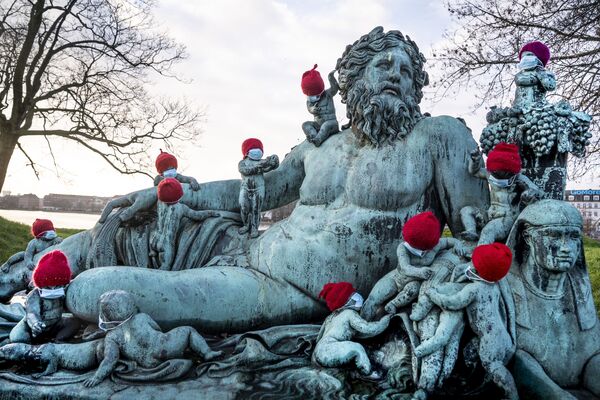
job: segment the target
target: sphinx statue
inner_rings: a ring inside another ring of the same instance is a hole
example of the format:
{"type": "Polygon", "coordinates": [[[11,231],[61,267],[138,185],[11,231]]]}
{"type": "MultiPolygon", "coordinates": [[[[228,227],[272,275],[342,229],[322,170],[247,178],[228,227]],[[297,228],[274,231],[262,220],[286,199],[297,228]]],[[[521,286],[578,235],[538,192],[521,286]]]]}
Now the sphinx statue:
{"type": "Polygon", "coordinates": [[[529,206],[519,215],[507,242],[515,254],[508,278],[516,305],[516,321],[517,349],[514,374],[523,391],[536,393],[539,399],[573,399],[566,389],[582,387],[600,397],[600,326],[593,301],[590,282],[583,251],[582,232],[582,219],[578,210],[566,202],[555,200],[543,200],[529,206]]]}

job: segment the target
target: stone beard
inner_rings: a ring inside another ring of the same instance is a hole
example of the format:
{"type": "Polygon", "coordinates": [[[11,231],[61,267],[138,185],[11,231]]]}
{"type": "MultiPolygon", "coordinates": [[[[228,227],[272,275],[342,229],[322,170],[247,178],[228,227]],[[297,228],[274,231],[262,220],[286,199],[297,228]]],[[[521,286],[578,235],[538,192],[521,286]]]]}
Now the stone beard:
{"type": "Polygon", "coordinates": [[[422,117],[419,106],[412,95],[398,91],[397,86],[391,82],[387,81],[371,84],[360,78],[347,91],[347,101],[348,113],[356,132],[365,136],[375,147],[394,142],[397,139],[401,139],[411,132],[413,128],[422,117]]]}

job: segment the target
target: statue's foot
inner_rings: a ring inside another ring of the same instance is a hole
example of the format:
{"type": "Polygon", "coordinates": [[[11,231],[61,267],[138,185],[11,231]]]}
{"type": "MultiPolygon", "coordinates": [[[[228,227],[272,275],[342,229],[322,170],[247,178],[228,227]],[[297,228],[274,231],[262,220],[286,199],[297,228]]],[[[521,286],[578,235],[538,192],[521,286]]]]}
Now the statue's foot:
{"type": "Polygon", "coordinates": [[[242,227],[238,229],[238,233],[243,234],[247,233],[249,231],[249,227],[247,226],[242,226],[242,227]]]}
{"type": "Polygon", "coordinates": [[[259,232],[257,231],[252,231],[250,235],[251,238],[257,238],[259,236],[259,232]]]}
{"type": "Polygon", "coordinates": [[[469,231],[464,231],[459,234],[460,238],[466,241],[473,242],[478,240],[479,239],[479,235],[475,232],[469,231]]]}
{"type": "Polygon", "coordinates": [[[426,391],[422,389],[418,389],[413,395],[411,399],[412,400],[426,400],[428,396],[428,395],[426,391]]]}

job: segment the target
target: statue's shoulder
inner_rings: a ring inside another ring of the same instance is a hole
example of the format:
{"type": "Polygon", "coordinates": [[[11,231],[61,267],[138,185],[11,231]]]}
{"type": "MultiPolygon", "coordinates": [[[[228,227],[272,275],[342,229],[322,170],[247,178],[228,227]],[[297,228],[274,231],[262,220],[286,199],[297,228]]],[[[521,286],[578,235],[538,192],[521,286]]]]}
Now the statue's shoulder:
{"type": "Polygon", "coordinates": [[[471,131],[466,124],[466,123],[462,118],[458,118],[446,115],[442,115],[438,116],[431,116],[425,117],[419,121],[415,127],[415,130],[418,129],[424,130],[430,134],[434,134],[441,137],[450,137],[458,135],[463,135],[467,134],[471,137],[471,131]]]}

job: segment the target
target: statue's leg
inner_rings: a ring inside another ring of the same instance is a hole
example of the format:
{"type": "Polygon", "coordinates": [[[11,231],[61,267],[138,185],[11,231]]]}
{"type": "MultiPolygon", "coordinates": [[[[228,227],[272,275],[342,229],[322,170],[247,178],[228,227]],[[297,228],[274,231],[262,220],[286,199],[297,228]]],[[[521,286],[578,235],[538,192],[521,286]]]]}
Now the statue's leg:
{"type": "Polygon", "coordinates": [[[513,375],[516,381],[516,384],[522,397],[525,397],[538,400],[576,400],[576,398],[556,384],[546,373],[539,363],[528,353],[522,350],[517,350],[514,359],[513,375]]]}
{"type": "Polygon", "coordinates": [[[420,287],[420,282],[416,281],[411,281],[405,285],[403,289],[386,305],[387,308],[389,304],[393,308],[393,312],[397,311],[398,309],[407,305],[414,301],[417,297],[420,287]]]}
{"type": "Polygon", "coordinates": [[[84,272],[71,282],[67,291],[66,306],[77,317],[94,323],[98,317],[98,299],[104,293],[111,290],[125,290],[133,295],[141,312],[149,314],[164,330],[185,325],[190,325],[203,332],[220,333],[224,332],[245,331],[269,326],[316,321],[326,315],[327,310],[324,305],[287,282],[273,279],[266,275],[252,269],[223,266],[216,266],[180,271],[162,271],[129,267],[111,267],[95,268],[84,272]]]}
{"type": "Polygon", "coordinates": [[[418,357],[422,357],[441,349],[447,345],[452,337],[454,332],[459,328],[462,323],[462,312],[442,311],[440,314],[439,326],[436,328],[434,336],[422,342],[415,350],[415,355],[418,357]]]}
{"type": "Polygon", "coordinates": [[[372,369],[370,361],[363,346],[357,343],[349,341],[333,341],[325,343],[320,343],[315,350],[315,360],[322,366],[331,368],[344,366],[349,364],[354,363],[361,374],[365,375],[369,375],[372,369]]]}
{"type": "Polygon", "coordinates": [[[318,147],[331,136],[339,132],[339,126],[337,120],[329,120],[324,122],[320,128],[318,133],[314,139],[313,143],[318,147]]]}
{"type": "Polygon", "coordinates": [[[478,244],[479,245],[491,244],[497,240],[497,238],[501,238],[503,233],[505,230],[505,223],[504,218],[497,218],[489,221],[483,228],[481,232],[478,244]]]}
{"type": "Polygon", "coordinates": [[[482,359],[482,365],[494,382],[504,393],[503,399],[518,400],[519,398],[515,382],[511,374],[501,361],[497,361],[489,362],[489,361],[482,359]]]}
{"type": "Polygon", "coordinates": [[[258,229],[260,224],[261,216],[261,212],[263,201],[265,196],[264,192],[258,191],[257,192],[254,197],[254,202],[253,206],[254,206],[252,213],[252,224],[250,236],[253,238],[258,237],[259,233],[258,234],[258,229]]]}
{"type": "Polygon", "coordinates": [[[239,196],[240,210],[240,214],[242,221],[242,227],[239,228],[239,233],[242,234],[248,233],[250,228],[249,226],[250,220],[249,222],[250,215],[249,217],[250,209],[250,201],[249,196],[251,196],[247,191],[241,190],[239,196]]]}
{"type": "Polygon", "coordinates": [[[465,206],[460,211],[460,216],[464,229],[464,231],[460,233],[460,237],[465,240],[470,241],[474,241],[478,239],[476,216],[478,212],[476,208],[472,206],[465,206]]]}
{"type": "Polygon", "coordinates": [[[389,299],[397,293],[397,285],[394,276],[398,274],[397,270],[393,270],[380,279],[374,286],[366,300],[361,310],[361,317],[369,321],[374,320],[380,307],[389,299]]]}
{"type": "Polygon", "coordinates": [[[600,397],[600,354],[596,354],[588,361],[585,367],[583,375],[583,386],[588,390],[594,394],[595,396],[600,397]]]}
{"type": "Polygon", "coordinates": [[[11,331],[9,335],[9,339],[11,343],[31,343],[32,335],[31,337],[31,332],[28,325],[27,326],[26,318],[23,318],[11,331]]]}
{"type": "Polygon", "coordinates": [[[62,320],[56,325],[56,329],[55,339],[58,341],[64,341],[74,336],[78,331],[81,326],[81,322],[77,319],[71,316],[67,317],[63,316],[62,320]]]}
{"type": "Polygon", "coordinates": [[[463,320],[461,316],[459,324],[455,329],[450,338],[447,344],[444,349],[444,359],[442,369],[438,381],[438,385],[443,385],[445,381],[451,374],[454,369],[459,354],[460,344],[465,325],[463,320]]]}
{"type": "Polygon", "coordinates": [[[318,134],[319,126],[316,122],[312,121],[307,121],[302,124],[302,129],[308,141],[312,143],[318,134]]]}
{"type": "Polygon", "coordinates": [[[154,349],[159,357],[163,360],[181,357],[187,349],[189,349],[201,357],[205,358],[211,354],[212,352],[206,341],[194,328],[187,326],[181,326],[173,329],[164,334],[165,339],[162,343],[164,348],[160,349],[154,349]]]}
{"type": "Polygon", "coordinates": [[[414,304],[413,309],[410,315],[411,320],[415,321],[419,321],[423,319],[427,315],[434,305],[428,296],[424,293],[419,295],[417,303],[414,304]]]}
{"type": "MultiPolygon", "coordinates": [[[[426,398],[428,394],[432,393],[435,389],[443,366],[443,351],[437,351],[422,358],[419,380],[417,384],[418,389],[413,398],[426,398]]],[[[419,336],[422,342],[434,336],[438,323],[438,313],[430,312],[422,321],[418,323],[419,336]]]]}

